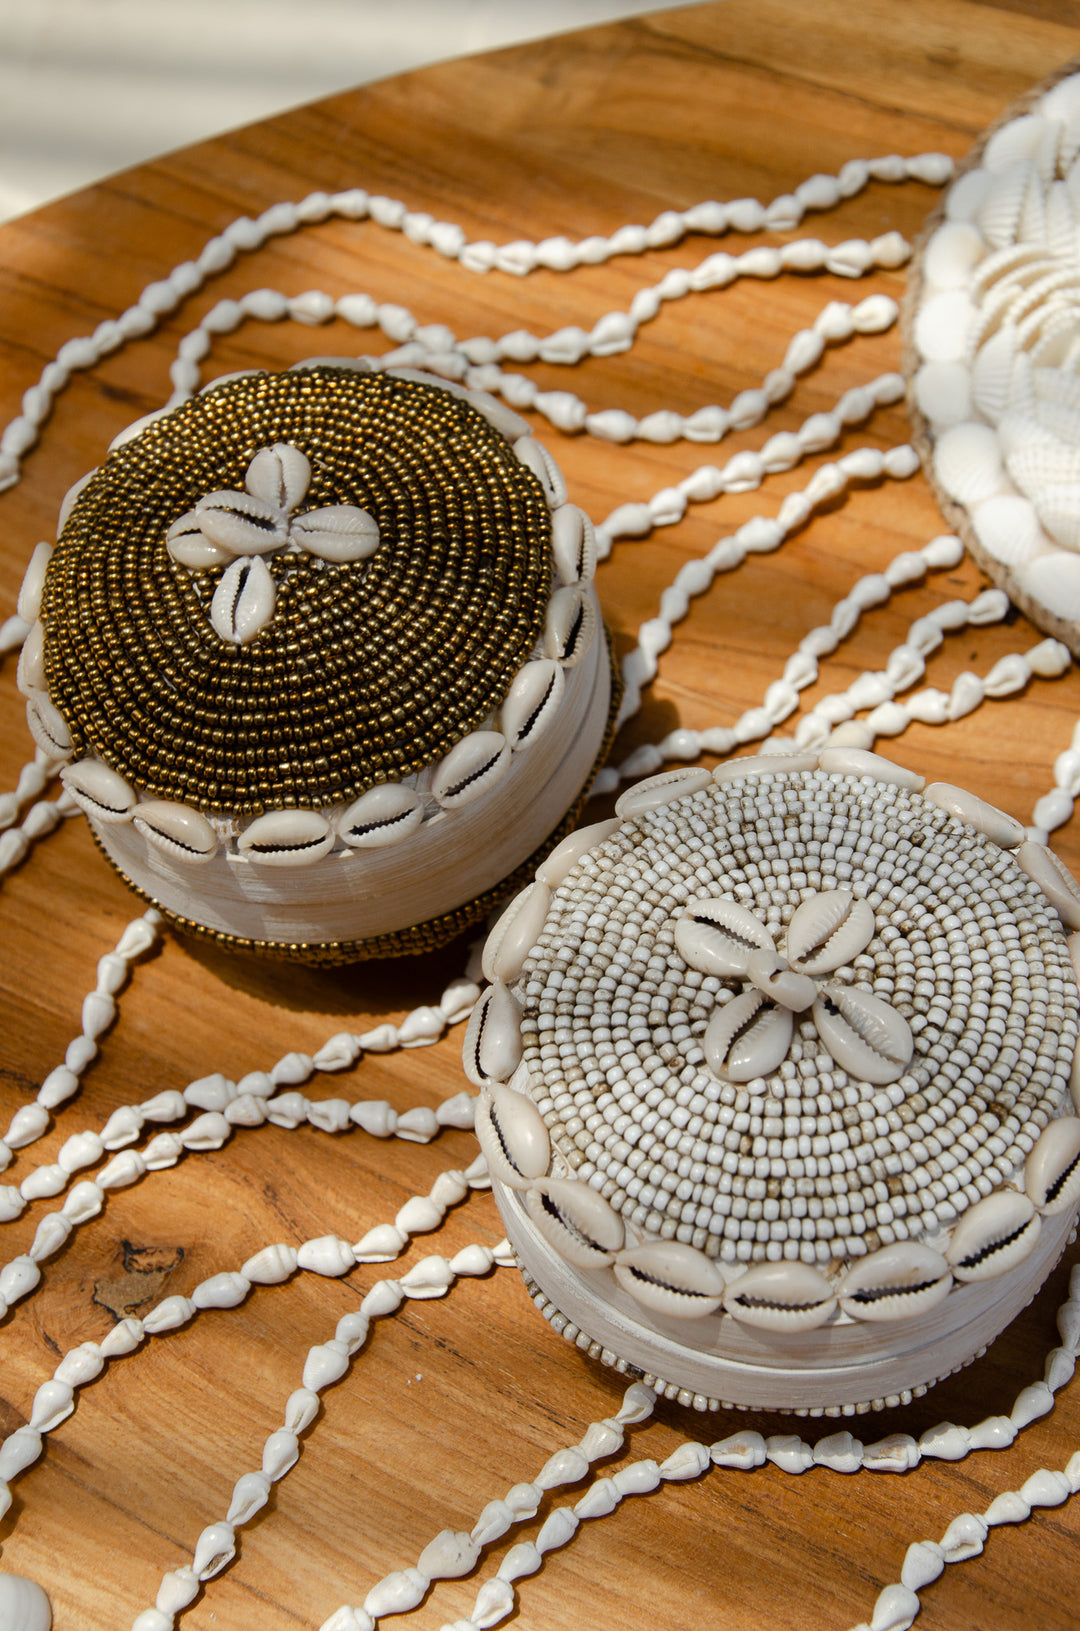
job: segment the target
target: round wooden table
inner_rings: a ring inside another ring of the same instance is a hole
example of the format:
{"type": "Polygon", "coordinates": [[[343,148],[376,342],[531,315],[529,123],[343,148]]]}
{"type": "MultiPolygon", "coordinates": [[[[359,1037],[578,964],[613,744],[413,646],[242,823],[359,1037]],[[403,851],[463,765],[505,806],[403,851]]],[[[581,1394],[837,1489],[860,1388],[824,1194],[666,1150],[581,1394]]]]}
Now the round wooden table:
{"type": "MultiPolygon", "coordinates": [[[[234,218],[310,192],[362,186],[461,225],[470,239],[582,237],[709,198],[772,197],[853,157],[940,150],[958,156],[1015,97],[1080,50],[1074,9],[1026,0],[908,0],[905,5],[728,0],[456,62],[318,103],[129,172],[0,229],[0,411],[6,423],[57,348],[120,311],[234,218]]],[[[511,1270],[499,1270],[379,1322],[347,1379],[327,1392],[298,1464],[243,1535],[240,1559],[191,1607],[184,1624],[244,1631],[320,1623],[391,1569],[408,1567],[439,1529],[470,1529],[482,1507],[617,1407],[623,1384],[552,1335],[511,1270]]],[[[236,1313],[213,1313],[113,1364],[53,1435],[0,1525],[4,1569],[40,1580],[51,1594],[57,1631],[127,1626],[226,1506],[234,1477],[257,1464],[307,1353],[383,1274],[502,1235],[490,1197],[473,1196],[395,1265],[256,1290],[236,1313]]],[[[925,1463],[909,1475],[718,1471],[625,1503],[520,1585],[522,1625],[782,1630],[868,1621],[880,1587],[899,1578],[905,1550],[1044,1467],[1062,1468],[1080,1441],[1080,1396],[1075,1385],[1007,1451],[925,1463]]],[[[429,1145],[266,1126],[124,1189],[44,1267],[42,1286],[3,1321],[0,1430],[15,1430],[62,1352],[278,1241],[360,1236],[476,1152],[469,1132],[446,1130],[429,1145]]],[[[0,608],[10,611],[32,544],[53,536],[59,499],[126,423],[164,402],[177,341],[215,301],[258,287],[367,291],[465,335],[586,326],[671,268],[759,241],[699,239],[562,275],[479,276],[374,224],[328,220],[242,256],[145,338],[72,378],[16,486],[1,497],[0,608]]],[[[432,958],[325,973],[238,960],[169,936],[136,972],[78,1096],[2,1180],[10,1184],[115,1108],[220,1069],[233,1079],[342,1030],[361,1033],[437,996],[466,961],[461,945],[432,958]]],[[[697,599],[613,757],[676,726],[731,724],[780,674],[788,654],[857,579],[944,530],[924,479],[861,490],[697,599]]],[[[97,961],[139,910],[73,819],[2,882],[3,1110],[28,1103],[75,1033],[97,961]]],[[[852,283],[826,275],[751,281],[667,306],[627,356],[588,361],[571,383],[593,408],[693,410],[755,386],[827,300],[904,292],[903,270],[852,283]]],[[[915,725],[884,750],[928,775],[966,785],[1027,820],[1080,713],[1076,670],[942,728],[915,725]]],[[[1075,1627],[1080,1503],[990,1533],[983,1555],[927,1588],[920,1623],[937,1630],[1075,1627]]],[[[615,550],[598,577],[607,617],[624,652],[680,565],[808,480],[805,466],[615,550]]],[[[983,1359],[906,1410],[851,1424],[865,1440],[1008,1412],[1019,1388],[1039,1377],[1068,1265],[983,1359]]],[[[598,519],[679,479],[714,454],[685,442],[617,446],[543,430],[578,501],[598,519]]],[[[308,1095],[433,1106],[461,1087],[459,1028],[430,1048],[366,1055],[352,1072],[311,1082],[308,1095]]],[[[914,618],[981,585],[968,561],[873,610],[803,695],[803,707],[882,663],[914,618]]],[[[799,422],[900,360],[897,331],[833,348],[762,429],[730,437],[718,460],[799,422]]],[[[249,323],[215,344],[210,374],[383,344],[337,323],[320,330],[249,323]]],[[[878,183],[800,230],[833,241],[895,229],[914,237],[938,193],[878,183]]],[[[705,1419],[664,1403],[621,1459],[664,1458],[687,1436],[711,1442],[742,1426],[819,1437],[826,1425],[749,1417],[705,1419]]],[[[1040,638],[1022,619],[946,638],[926,681],[941,688],[1040,638]]],[[[500,1541],[472,1577],[439,1585],[415,1623],[433,1627],[466,1615],[506,1548],[538,1523],[500,1541]]],[[[11,657],[5,661],[0,787],[13,786],[28,749],[11,657]]],[[[843,447],[893,445],[910,431],[902,403],[846,434],[843,447]]],[[[28,1247],[47,1200],[1,1231],[3,1261],[28,1247]]],[[[1054,837],[1062,857],[1080,866],[1075,822],[1054,837]]],[[[539,364],[544,389],[563,389],[567,371],[539,364]]]]}

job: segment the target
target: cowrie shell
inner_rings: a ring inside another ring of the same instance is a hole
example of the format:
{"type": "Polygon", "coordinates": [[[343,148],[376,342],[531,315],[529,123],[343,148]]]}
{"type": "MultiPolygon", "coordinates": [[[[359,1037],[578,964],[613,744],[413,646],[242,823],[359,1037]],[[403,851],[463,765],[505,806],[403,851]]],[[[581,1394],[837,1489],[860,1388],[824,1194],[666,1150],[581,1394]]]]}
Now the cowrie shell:
{"type": "Polygon", "coordinates": [[[1080,928],[1080,889],[1071,874],[1055,854],[1047,846],[1027,841],[1019,847],[1016,858],[1020,866],[1044,893],[1067,927],[1074,929],[1080,928]]]}
{"type": "Polygon", "coordinates": [[[248,644],[272,618],[276,602],[276,590],[272,576],[261,557],[244,555],[235,560],[225,571],[211,600],[210,621],[216,633],[224,640],[233,644],[248,644]]]}
{"type": "Polygon", "coordinates": [[[985,1198],[963,1215],[954,1229],[946,1257],[956,1279],[964,1281],[985,1280],[1003,1274],[1024,1260],[1034,1248],[1040,1233],[1041,1221],[1030,1198],[1013,1189],[1002,1189],[985,1198]]]}
{"type": "Polygon", "coordinates": [[[624,1230],[622,1219],[602,1196],[586,1184],[568,1179],[549,1178],[527,1190],[524,1205],[538,1230],[560,1255],[577,1267],[591,1268],[603,1266],[623,1244],[624,1230]]]}
{"type": "Polygon", "coordinates": [[[40,615],[42,593],[47,569],[52,552],[52,546],[45,542],[39,542],[32,553],[20,587],[16,608],[17,615],[28,623],[34,623],[40,615]]]}
{"type": "Polygon", "coordinates": [[[499,714],[499,724],[501,731],[513,750],[521,751],[540,739],[555,721],[562,700],[565,684],[564,672],[558,663],[549,658],[525,663],[512,682],[499,714]]]}
{"type": "Polygon", "coordinates": [[[172,410],[163,407],[141,416],[122,429],[108,444],[107,452],[111,453],[117,450],[138,436],[151,425],[172,410]]]}
{"type": "Polygon", "coordinates": [[[138,804],[133,811],[133,824],[151,844],[177,859],[193,864],[200,864],[211,859],[218,847],[217,833],[207,818],[192,807],[177,802],[150,800],[138,804]]]}
{"type": "Polygon", "coordinates": [[[566,504],[554,511],[552,518],[552,551],[557,571],[563,584],[568,585],[591,581],[595,574],[597,562],[597,551],[594,528],[588,516],[576,505],[566,504]]]}
{"type": "Polygon", "coordinates": [[[57,537],[61,534],[80,495],[89,483],[98,472],[99,466],[95,468],[77,480],[66,492],[61,502],[58,514],[57,527],[57,537]]]}
{"type": "Polygon", "coordinates": [[[522,1014],[521,1005],[506,985],[500,982],[492,985],[477,1001],[468,1022],[463,1047],[463,1065],[469,1080],[481,1087],[507,1082],[521,1061],[523,1049],[520,1029],[522,1014]]]}
{"type": "Polygon", "coordinates": [[[824,749],[820,757],[820,769],[826,773],[852,776],[861,779],[868,779],[920,792],[925,784],[925,778],[898,765],[881,756],[864,749],[836,747],[824,749]]]}
{"type": "Polygon", "coordinates": [[[688,902],[675,928],[675,945],[690,966],[704,973],[724,978],[746,976],[750,957],[755,952],[776,953],[768,928],[750,911],[731,898],[697,897],[688,902]]]}
{"type": "Polygon", "coordinates": [[[817,987],[811,978],[787,967],[783,959],[773,951],[754,951],[748,959],[747,978],[768,1000],[795,1013],[803,1011],[812,1005],[817,993],[817,987]]]}
{"type": "Polygon", "coordinates": [[[68,765],[61,772],[61,779],[66,789],[85,812],[106,823],[118,823],[130,820],[136,807],[137,796],[133,788],[116,772],[99,760],[85,759],[68,765]]]}
{"type": "Polygon", "coordinates": [[[481,1093],[476,1113],[475,1130],[488,1165],[489,1173],[510,1188],[525,1189],[547,1173],[550,1162],[550,1140],[543,1118],[530,1098],[500,1083],[494,1083],[481,1093]]]}
{"type": "Polygon", "coordinates": [[[256,818],[239,836],[236,847],[241,855],[261,865],[289,867],[310,865],[333,849],[336,835],[325,817],[319,811],[298,809],[279,809],[256,818]]]}
{"type": "Polygon", "coordinates": [[[914,1053],[914,1039],[907,1023],[899,1012],[881,999],[854,987],[830,984],[822,988],[820,996],[813,1006],[813,1016],[821,1040],[838,1065],[855,1079],[881,1085],[897,1080],[907,1068],[914,1053]]]}
{"type": "Polygon", "coordinates": [[[1023,842],[1024,828],[1020,822],[988,802],[965,790],[946,783],[938,782],[927,786],[923,792],[926,799],[957,819],[975,828],[1002,848],[1014,849],[1023,842]]]}
{"type": "Polygon", "coordinates": [[[482,967],[485,977],[492,981],[500,980],[508,984],[515,980],[541,931],[551,903],[551,891],[543,882],[533,881],[512,900],[488,936],[483,952],[482,967]]]}
{"type": "Polygon", "coordinates": [[[423,798],[412,789],[397,783],[384,783],[369,789],[336,818],[335,826],[343,842],[352,849],[379,848],[396,843],[407,837],[421,825],[424,813],[423,798]]]}
{"type": "Polygon", "coordinates": [[[306,494],[310,482],[311,468],[309,460],[301,450],[289,443],[277,443],[259,450],[249,464],[245,477],[245,486],[250,494],[279,511],[293,510],[306,494]]]}
{"type": "Polygon", "coordinates": [[[846,890],[830,890],[816,894],[798,907],[788,928],[787,958],[793,968],[806,974],[815,975],[833,971],[847,963],[865,949],[875,934],[875,920],[873,910],[865,900],[859,899],[846,890]]]}
{"type": "Polygon", "coordinates": [[[598,619],[592,591],[586,586],[572,584],[555,591],[548,604],[542,645],[546,656],[557,660],[565,668],[573,667],[587,654],[595,637],[598,619]]]}
{"type": "Polygon", "coordinates": [[[732,759],[717,766],[712,773],[712,778],[717,787],[733,780],[764,775],[790,774],[814,771],[818,766],[819,753],[807,751],[778,754],[761,754],[732,759]]]}
{"type": "Polygon", "coordinates": [[[368,558],[378,549],[380,540],[378,524],[373,516],[357,506],[341,505],[306,512],[293,520],[290,539],[309,553],[333,563],[349,563],[368,558]]]}
{"type": "Polygon", "coordinates": [[[36,620],[32,624],[24,640],[18,659],[16,677],[17,686],[22,695],[28,699],[36,692],[44,692],[47,688],[44,658],[44,631],[41,622],[36,620]]]}
{"type": "Polygon", "coordinates": [[[537,870],[536,879],[551,889],[557,888],[582,857],[617,831],[621,824],[618,818],[611,818],[576,830],[560,842],[537,870]]]}
{"type": "Polygon", "coordinates": [[[287,540],[287,523],[281,511],[250,494],[225,491],[218,491],[198,501],[193,512],[204,535],[210,542],[239,556],[257,556],[281,547],[287,540]]]}
{"type": "Polygon", "coordinates": [[[179,564],[191,570],[203,570],[232,562],[235,552],[210,541],[203,531],[197,514],[192,510],[174,522],[166,534],[166,546],[171,557],[179,564]]]}
{"type": "Polygon", "coordinates": [[[27,724],[35,741],[51,758],[66,757],[72,750],[72,739],[65,720],[53,704],[45,692],[38,692],[27,702],[27,724]]]}
{"type": "Polygon", "coordinates": [[[741,993],[715,1012],[705,1032],[703,1046],[707,1064],[717,1076],[733,1082],[745,1082],[770,1073],[782,1063],[790,1047],[794,1029],[794,1021],[791,1009],[772,1005],[758,989],[752,988],[741,993]]]}
{"type": "Polygon", "coordinates": [[[483,796],[503,778],[510,765],[511,748],[504,735],[497,731],[477,731],[470,734],[457,743],[438,765],[432,777],[431,793],[443,808],[460,808],[483,796]]]}
{"type": "Polygon", "coordinates": [[[1025,1167],[1025,1191],[1041,1215],[1052,1215],[1068,1209],[1080,1195],[1080,1118],[1069,1116],[1052,1121],[1044,1130],[1027,1159],[1025,1167]]]}
{"type": "Polygon", "coordinates": [[[539,479],[549,506],[553,511],[565,504],[567,499],[567,490],[561,471],[550,453],[533,435],[520,437],[513,445],[513,450],[520,463],[530,470],[539,479]]]}
{"type": "Polygon", "coordinates": [[[528,421],[491,393],[470,389],[465,392],[466,400],[508,441],[513,442],[532,434],[532,428],[528,421]]]}
{"type": "Polygon", "coordinates": [[[387,377],[407,380],[440,390],[460,398],[467,398],[469,394],[466,388],[457,382],[423,369],[408,367],[391,367],[382,370],[387,377]]]}
{"type": "Polygon", "coordinates": [[[619,1253],[613,1271],[617,1282],[644,1307],[656,1313],[677,1318],[698,1318],[714,1313],[720,1308],[725,1288],[723,1276],[717,1266],[696,1249],[678,1242],[665,1241],[635,1247],[619,1253]]]}
{"type": "Polygon", "coordinates": [[[724,1310],[742,1323],[773,1331],[791,1331],[815,1329],[827,1321],[836,1308],[836,1297],[830,1283],[809,1265],[798,1262],[760,1263],[726,1287],[723,1302],[724,1310]]]}
{"type": "Polygon", "coordinates": [[[919,1243],[904,1240],[885,1247],[857,1262],[840,1283],[838,1293],[841,1310],[853,1318],[875,1322],[906,1318],[929,1311],[944,1300],[953,1282],[948,1263],[940,1254],[919,1243]]]}
{"type": "Polygon", "coordinates": [[[689,767],[660,773],[642,780],[624,792],[616,802],[616,814],[624,820],[644,814],[691,795],[710,785],[712,778],[711,773],[703,767],[689,767]]]}

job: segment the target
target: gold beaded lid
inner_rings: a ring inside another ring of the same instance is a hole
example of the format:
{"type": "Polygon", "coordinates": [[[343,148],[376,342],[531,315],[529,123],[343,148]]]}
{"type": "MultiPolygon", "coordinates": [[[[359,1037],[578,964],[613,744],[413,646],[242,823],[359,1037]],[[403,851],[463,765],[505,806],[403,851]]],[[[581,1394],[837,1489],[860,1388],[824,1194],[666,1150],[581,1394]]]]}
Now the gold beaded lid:
{"type": "Polygon", "coordinates": [[[111,864],[176,924],[228,946],[310,961],[339,961],[425,949],[443,943],[485,914],[526,864],[532,867],[566,829],[609,742],[619,701],[594,588],[596,537],[528,423],[491,397],[415,371],[380,370],[373,361],[315,358],[278,375],[257,372],[220,381],[186,404],[139,421],[64,502],[57,548],[40,545],[27,572],[37,614],[18,669],[32,735],[53,760],[111,864]]]}
{"type": "Polygon", "coordinates": [[[431,765],[490,715],[537,642],[551,585],[551,515],[540,481],[481,412],[461,397],[411,379],[341,367],[314,366],[230,380],[159,419],[112,453],[75,502],[50,564],[42,606],[48,695],[69,727],[75,756],[94,754],[150,797],[181,802],[215,815],[248,815],[274,808],[336,804],[431,765]],[[226,568],[192,571],[169,554],[168,529],[210,493],[240,491],[255,453],[276,443],[300,450],[311,466],[302,511],[354,505],[377,522],[379,546],[369,558],[338,563],[304,552],[276,552],[266,560],[276,599],[273,616],[248,643],[231,643],[215,634],[207,613],[226,568]]]}

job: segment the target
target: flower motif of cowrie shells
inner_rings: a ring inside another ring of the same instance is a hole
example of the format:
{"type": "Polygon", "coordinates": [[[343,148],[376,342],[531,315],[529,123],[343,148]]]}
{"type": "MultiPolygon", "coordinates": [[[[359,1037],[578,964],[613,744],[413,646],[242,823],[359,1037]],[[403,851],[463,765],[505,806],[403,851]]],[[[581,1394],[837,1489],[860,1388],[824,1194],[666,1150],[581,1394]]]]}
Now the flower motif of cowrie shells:
{"type": "Polygon", "coordinates": [[[308,459],[300,450],[290,444],[275,444],[257,452],[249,465],[245,478],[245,485],[249,493],[279,510],[290,511],[299,503],[306,493],[310,480],[311,471],[308,459]]]}
{"type": "Polygon", "coordinates": [[[809,975],[831,972],[847,963],[866,948],[874,934],[874,913],[868,903],[845,890],[833,890],[814,895],[797,909],[788,928],[787,956],[792,968],[809,975]]]}
{"type": "Polygon", "coordinates": [[[674,926],[675,947],[691,967],[714,977],[743,979],[750,987],[716,1010],[705,1033],[703,1045],[709,1068],[724,1079],[740,1083],[773,1072],[785,1059],[794,1034],[794,1015],[811,1008],[821,1040],[841,1068],[857,1079],[881,1085],[896,1080],[909,1065],[915,1044],[907,1021],[880,997],[835,982],[819,987],[817,977],[836,971],[868,947],[875,933],[874,914],[868,903],[845,889],[812,893],[797,909],[788,928],[785,955],[775,947],[768,929],[750,910],[728,897],[691,899],[674,926]]]}
{"type": "MultiPolygon", "coordinates": [[[[231,556],[242,555],[253,556],[272,552],[282,547],[289,537],[285,514],[263,500],[249,494],[221,491],[200,500],[191,517],[209,543],[231,556]]],[[[175,525],[179,528],[189,518],[183,517],[175,525]]]]}
{"type": "Polygon", "coordinates": [[[259,449],[247,467],[244,491],[222,490],[206,495],[168,527],[165,544],[174,561],[194,572],[224,565],[226,569],[211,601],[210,620],[217,635],[231,643],[242,644],[253,638],[272,618],[277,597],[274,582],[264,564],[259,572],[255,565],[263,556],[284,551],[303,552],[338,565],[368,558],[380,545],[379,527],[374,517],[356,505],[335,505],[293,514],[307,492],[311,477],[310,462],[300,449],[286,442],[259,449]]]}
{"type": "Polygon", "coordinates": [[[750,1081],[769,1074],[780,1066],[789,1051],[793,1035],[793,1016],[789,1009],[771,1004],[759,990],[750,988],[734,998],[714,1014],[705,1033],[703,1044],[706,1060],[715,1074],[734,1082],[750,1081]]]}
{"type": "Polygon", "coordinates": [[[374,553],[379,544],[379,530],[375,519],[367,512],[356,506],[340,505],[307,512],[295,519],[289,533],[290,541],[308,552],[328,561],[343,563],[364,559],[374,553]]]}

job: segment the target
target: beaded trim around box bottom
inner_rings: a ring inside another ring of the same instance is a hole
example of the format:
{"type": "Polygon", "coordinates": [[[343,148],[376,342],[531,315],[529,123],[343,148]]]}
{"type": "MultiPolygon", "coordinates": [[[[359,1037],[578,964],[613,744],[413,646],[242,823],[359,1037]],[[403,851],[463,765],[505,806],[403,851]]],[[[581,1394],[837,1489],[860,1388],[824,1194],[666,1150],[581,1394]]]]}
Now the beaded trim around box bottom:
{"type": "Polygon", "coordinates": [[[1073,1229],[1080,1192],[1080,1120],[1075,1111],[1079,995],[1075,967],[1080,891],[1046,846],[1025,842],[1021,825],[982,801],[854,749],[770,756],[658,776],[623,795],[614,820],[573,835],[548,860],[491,933],[484,956],[491,987],[475,1008],[465,1045],[466,1072],[483,1089],[476,1122],[508,1236],[541,1311],[602,1359],[694,1404],[847,1413],[902,1403],[975,1357],[1025,1306],[1054,1266],[1073,1229]]]}

